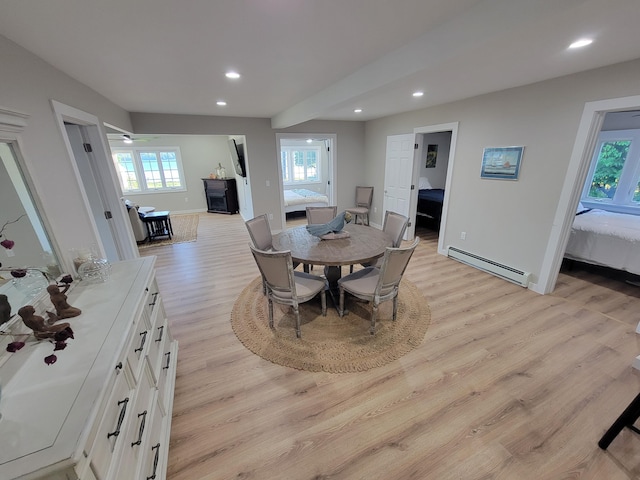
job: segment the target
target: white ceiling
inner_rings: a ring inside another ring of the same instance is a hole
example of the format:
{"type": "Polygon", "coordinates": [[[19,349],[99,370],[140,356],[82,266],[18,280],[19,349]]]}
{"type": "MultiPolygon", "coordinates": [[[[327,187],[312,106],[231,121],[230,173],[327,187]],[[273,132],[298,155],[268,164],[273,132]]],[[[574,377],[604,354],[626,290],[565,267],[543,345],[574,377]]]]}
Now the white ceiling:
{"type": "Polygon", "coordinates": [[[624,61],[640,58],[640,0],[99,0],[0,0],[0,33],[131,112],[170,113],[271,118],[274,128],[282,128],[312,119],[367,120],[462,99],[624,61]],[[592,37],[595,43],[583,49],[568,51],[567,46],[579,37],[592,37]],[[233,82],[224,77],[227,69],[237,70],[243,77],[233,82]],[[424,90],[424,97],[415,98],[411,95],[414,90],[424,90]],[[226,108],[215,105],[220,98],[227,102],[226,108]]]}

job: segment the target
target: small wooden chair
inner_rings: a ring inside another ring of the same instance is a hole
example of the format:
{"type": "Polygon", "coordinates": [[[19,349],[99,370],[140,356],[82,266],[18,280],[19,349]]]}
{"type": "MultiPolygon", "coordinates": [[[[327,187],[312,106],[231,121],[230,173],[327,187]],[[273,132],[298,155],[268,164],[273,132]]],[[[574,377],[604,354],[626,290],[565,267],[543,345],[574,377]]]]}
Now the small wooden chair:
{"type": "Polygon", "coordinates": [[[356,205],[357,206],[345,209],[349,212],[354,215],[354,224],[356,224],[359,216],[362,224],[369,225],[369,211],[371,207],[373,192],[374,187],[360,186],[356,186],[356,205]]]}

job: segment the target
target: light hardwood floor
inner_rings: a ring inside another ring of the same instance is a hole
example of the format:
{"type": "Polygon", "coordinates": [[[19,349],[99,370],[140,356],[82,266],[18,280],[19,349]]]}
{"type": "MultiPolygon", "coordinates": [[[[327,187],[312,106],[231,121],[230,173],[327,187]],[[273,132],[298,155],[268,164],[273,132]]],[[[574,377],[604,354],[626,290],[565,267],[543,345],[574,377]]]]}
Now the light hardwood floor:
{"type": "Polygon", "coordinates": [[[428,230],[418,230],[422,239],[404,275],[421,289],[431,308],[431,323],[421,346],[390,365],[357,374],[308,373],[272,364],[249,352],[235,337],[228,318],[237,295],[259,273],[248,248],[249,237],[240,215],[201,214],[197,242],[147,249],[143,255],[157,255],[158,279],[173,333],[180,342],[168,472],[169,480],[222,479],[296,480],[309,479],[604,479],[608,480],[640,478],[640,437],[625,429],[605,452],[596,447],[598,439],[640,390],[640,379],[630,365],[640,350],[635,328],[640,317],[640,288],[584,272],[561,273],[555,293],[542,296],[437,254],[437,236],[428,230]]]}

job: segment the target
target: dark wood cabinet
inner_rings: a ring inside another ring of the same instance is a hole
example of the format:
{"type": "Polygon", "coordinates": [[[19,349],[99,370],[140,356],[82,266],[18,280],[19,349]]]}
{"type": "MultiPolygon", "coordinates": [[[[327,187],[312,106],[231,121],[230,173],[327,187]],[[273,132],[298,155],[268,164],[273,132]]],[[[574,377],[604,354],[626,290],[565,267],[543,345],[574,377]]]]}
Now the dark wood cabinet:
{"type": "Polygon", "coordinates": [[[207,202],[207,212],[233,214],[239,212],[239,208],[236,182],[235,178],[215,179],[203,178],[205,194],[207,202]]]}

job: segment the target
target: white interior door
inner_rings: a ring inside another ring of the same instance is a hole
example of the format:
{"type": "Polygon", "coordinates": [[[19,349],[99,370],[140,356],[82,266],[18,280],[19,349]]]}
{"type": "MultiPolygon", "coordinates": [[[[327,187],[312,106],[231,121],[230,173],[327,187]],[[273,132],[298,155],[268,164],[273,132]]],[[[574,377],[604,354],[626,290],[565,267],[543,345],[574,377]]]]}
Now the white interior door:
{"type": "Polygon", "coordinates": [[[392,211],[406,216],[410,218],[404,238],[408,239],[413,238],[415,226],[409,214],[412,189],[411,190],[414,167],[414,154],[415,134],[392,135],[387,137],[384,190],[383,213],[383,218],[386,211],[392,211]]]}

